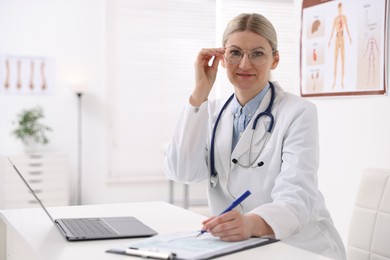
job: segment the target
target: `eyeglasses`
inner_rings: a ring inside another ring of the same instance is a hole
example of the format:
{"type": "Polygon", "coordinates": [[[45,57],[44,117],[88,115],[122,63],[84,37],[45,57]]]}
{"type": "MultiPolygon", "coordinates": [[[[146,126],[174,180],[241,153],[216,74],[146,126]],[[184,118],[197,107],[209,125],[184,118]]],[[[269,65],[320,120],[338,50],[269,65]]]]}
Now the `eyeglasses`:
{"type": "Polygon", "coordinates": [[[226,60],[227,61],[232,64],[237,64],[241,61],[243,57],[245,52],[247,52],[249,58],[253,65],[263,65],[267,60],[269,55],[275,51],[277,50],[273,50],[270,52],[268,52],[262,48],[261,47],[255,48],[251,50],[244,50],[238,47],[234,46],[231,46],[226,49],[224,56],[226,60]]]}

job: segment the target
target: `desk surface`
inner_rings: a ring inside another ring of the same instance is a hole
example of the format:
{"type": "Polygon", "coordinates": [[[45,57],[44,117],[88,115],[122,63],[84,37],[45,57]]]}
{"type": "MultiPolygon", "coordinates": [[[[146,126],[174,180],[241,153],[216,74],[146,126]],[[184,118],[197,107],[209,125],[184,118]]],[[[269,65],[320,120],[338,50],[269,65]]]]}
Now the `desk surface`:
{"type": "MultiPolygon", "coordinates": [[[[124,245],[143,238],[72,242],[67,242],[59,232],[55,226],[40,208],[28,209],[6,210],[0,211],[0,219],[6,225],[7,241],[7,259],[37,259],[52,260],[87,259],[127,259],[131,258],[120,255],[104,253],[107,249],[124,245]]],[[[81,206],[49,208],[49,211],[54,218],[79,217],[130,216],[134,216],[155,230],[160,234],[183,231],[198,230],[205,217],[200,215],[164,202],[141,202],[139,203],[81,206]]],[[[222,259],[253,259],[254,255],[258,259],[301,259],[322,260],[329,259],[298,248],[279,242],[272,244],[240,252],[225,257],[222,259]]],[[[0,254],[1,259],[6,258],[0,254]]]]}

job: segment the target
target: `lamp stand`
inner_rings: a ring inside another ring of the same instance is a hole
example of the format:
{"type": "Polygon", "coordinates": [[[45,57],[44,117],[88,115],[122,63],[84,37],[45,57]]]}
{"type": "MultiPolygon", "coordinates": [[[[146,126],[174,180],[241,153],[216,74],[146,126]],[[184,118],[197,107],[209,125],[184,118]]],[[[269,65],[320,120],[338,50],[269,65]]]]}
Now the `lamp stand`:
{"type": "Polygon", "coordinates": [[[77,156],[78,154],[77,163],[77,203],[78,205],[82,205],[82,182],[83,184],[82,175],[82,108],[82,97],[83,93],[79,92],[77,92],[78,104],[78,149],[77,156]]]}

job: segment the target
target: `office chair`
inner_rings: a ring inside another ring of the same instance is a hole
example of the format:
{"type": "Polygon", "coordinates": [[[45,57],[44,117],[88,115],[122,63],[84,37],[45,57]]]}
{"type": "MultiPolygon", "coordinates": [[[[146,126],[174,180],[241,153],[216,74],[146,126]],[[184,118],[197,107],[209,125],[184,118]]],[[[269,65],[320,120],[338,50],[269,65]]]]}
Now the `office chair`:
{"type": "Polygon", "coordinates": [[[353,211],[350,225],[346,250],[348,260],[381,260],[390,259],[390,169],[385,169],[372,168],[363,171],[353,211]]]}

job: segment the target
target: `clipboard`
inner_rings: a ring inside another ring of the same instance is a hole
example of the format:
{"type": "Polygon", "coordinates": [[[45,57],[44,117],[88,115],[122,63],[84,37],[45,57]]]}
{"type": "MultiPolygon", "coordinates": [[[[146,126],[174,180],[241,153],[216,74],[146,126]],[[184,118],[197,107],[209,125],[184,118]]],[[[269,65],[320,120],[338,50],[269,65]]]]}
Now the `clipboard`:
{"type": "Polygon", "coordinates": [[[243,241],[233,242],[226,242],[214,237],[210,234],[206,233],[199,237],[196,237],[197,232],[189,231],[191,232],[181,232],[159,235],[132,243],[125,246],[110,249],[105,252],[112,253],[136,256],[145,258],[158,259],[175,259],[179,260],[194,259],[210,259],[226,255],[256,247],[265,245],[279,241],[279,240],[267,237],[251,238],[243,241]]]}

